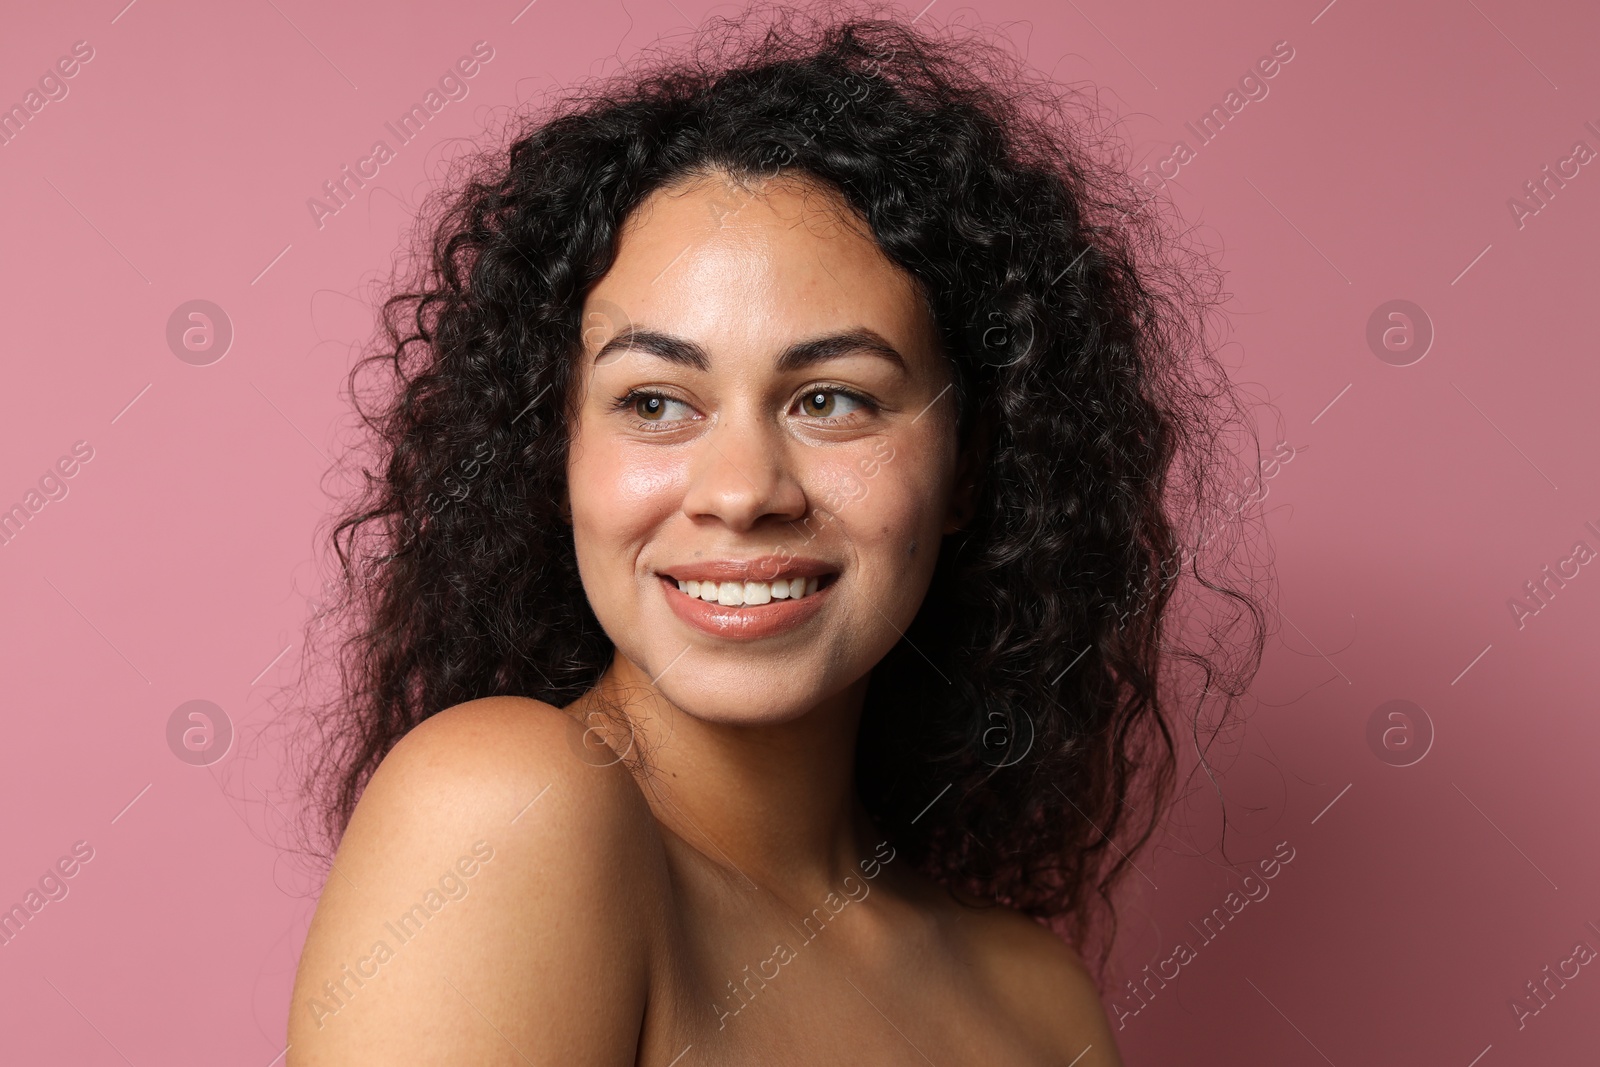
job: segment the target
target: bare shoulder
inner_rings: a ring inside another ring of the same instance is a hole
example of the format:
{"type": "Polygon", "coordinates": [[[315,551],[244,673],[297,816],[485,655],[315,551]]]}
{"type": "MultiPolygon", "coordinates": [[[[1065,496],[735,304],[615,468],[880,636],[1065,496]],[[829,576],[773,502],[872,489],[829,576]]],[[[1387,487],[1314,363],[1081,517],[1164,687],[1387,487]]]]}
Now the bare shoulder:
{"type": "Polygon", "coordinates": [[[1096,982],[1077,952],[1044,926],[1025,915],[1005,907],[962,907],[962,924],[967,926],[967,941],[982,973],[999,995],[1001,1002],[1014,1006],[1018,1024],[1042,1046],[1076,1067],[1122,1067],[1096,982]]]}
{"type": "Polygon", "coordinates": [[[459,705],[429,718],[405,736],[379,766],[352,816],[306,938],[291,1002],[288,1065],[420,1062],[522,1063],[535,1047],[551,1061],[632,1064],[647,995],[654,914],[666,905],[668,887],[661,841],[645,800],[623,763],[597,757],[578,720],[540,701],[496,696],[459,705]],[[604,987],[604,998],[585,994],[604,987]]]}

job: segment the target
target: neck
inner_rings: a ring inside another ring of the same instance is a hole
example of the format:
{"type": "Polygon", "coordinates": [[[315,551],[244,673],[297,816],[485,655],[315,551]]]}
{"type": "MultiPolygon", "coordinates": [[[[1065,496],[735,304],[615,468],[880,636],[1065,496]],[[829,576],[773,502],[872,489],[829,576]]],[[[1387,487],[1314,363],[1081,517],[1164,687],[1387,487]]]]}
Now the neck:
{"type": "Polygon", "coordinates": [[[854,748],[867,685],[866,677],[791,721],[768,724],[724,724],[698,719],[673,705],[638,667],[618,653],[596,687],[568,709],[582,716],[607,706],[619,710],[625,721],[607,729],[598,715],[587,719],[620,751],[644,761],[640,784],[659,823],[739,878],[782,896],[827,894],[872,854],[879,840],[854,788],[854,748]],[[628,751],[630,729],[634,748],[628,751]]]}

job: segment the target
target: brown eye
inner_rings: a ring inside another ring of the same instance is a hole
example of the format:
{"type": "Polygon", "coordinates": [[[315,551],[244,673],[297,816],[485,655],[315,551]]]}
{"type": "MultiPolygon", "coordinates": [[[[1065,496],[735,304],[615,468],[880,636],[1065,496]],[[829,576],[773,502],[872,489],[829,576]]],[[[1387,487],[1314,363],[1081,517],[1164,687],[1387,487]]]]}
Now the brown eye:
{"type": "Polygon", "coordinates": [[[802,402],[802,407],[805,413],[820,417],[827,417],[833,414],[836,406],[835,399],[836,394],[824,391],[817,391],[806,396],[802,402]]]}
{"type": "Polygon", "coordinates": [[[838,389],[817,389],[803,396],[799,402],[798,408],[802,414],[818,418],[834,418],[850,416],[859,410],[872,410],[871,404],[848,392],[838,389]]]}
{"type": "Polygon", "coordinates": [[[685,402],[660,394],[638,392],[631,394],[619,407],[631,408],[635,416],[643,422],[674,422],[690,420],[694,417],[693,410],[685,402]]]}

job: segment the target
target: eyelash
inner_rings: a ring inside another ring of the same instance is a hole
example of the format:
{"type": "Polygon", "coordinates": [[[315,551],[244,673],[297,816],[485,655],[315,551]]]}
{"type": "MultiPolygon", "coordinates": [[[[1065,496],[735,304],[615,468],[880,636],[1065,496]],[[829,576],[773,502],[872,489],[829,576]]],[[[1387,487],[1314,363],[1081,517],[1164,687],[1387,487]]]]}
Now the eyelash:
{"type": "MultiPolygon", "coordinates": [[[[665,393],[648,390],[631,390],[616,399],[613,405],[613,411],[630,415],[629,422],[636,428],[648,432],[662,432],[662,423],[631,416],[632,409],[640,400],[657,398],[668,401],[684,402],[665,393]]],[[[821,384],[809,387],[802,392],[797,403],[815,393],[826,393],[844,397],[859,404],[869,413],[876,414],[881,407],[870,398],[852,389],[840,386],[821,384]]],[[[817,417],[809,421],[831,424],[848,420],[851,416],[817,417]]]]}

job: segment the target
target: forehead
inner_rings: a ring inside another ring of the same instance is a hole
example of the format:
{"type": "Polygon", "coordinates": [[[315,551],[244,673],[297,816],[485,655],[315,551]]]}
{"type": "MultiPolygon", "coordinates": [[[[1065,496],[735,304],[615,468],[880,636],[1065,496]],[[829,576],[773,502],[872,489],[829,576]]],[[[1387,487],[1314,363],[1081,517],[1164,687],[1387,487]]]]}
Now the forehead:
{"type": "Polygon", "coordinates": [[[612,268],[591,290],[585,307],[615,307],[628,322],[693,338],[711,348],[779,348],[796,338],[864,325],[912,348],[924,347],[932,337],[932,325],[913,277],[885,256],[872,237],[866,221],[833,189],[812,180],[791,176],[739,185],[721,174],[678,182],[652,193],[624,223],[612,268]]]}

